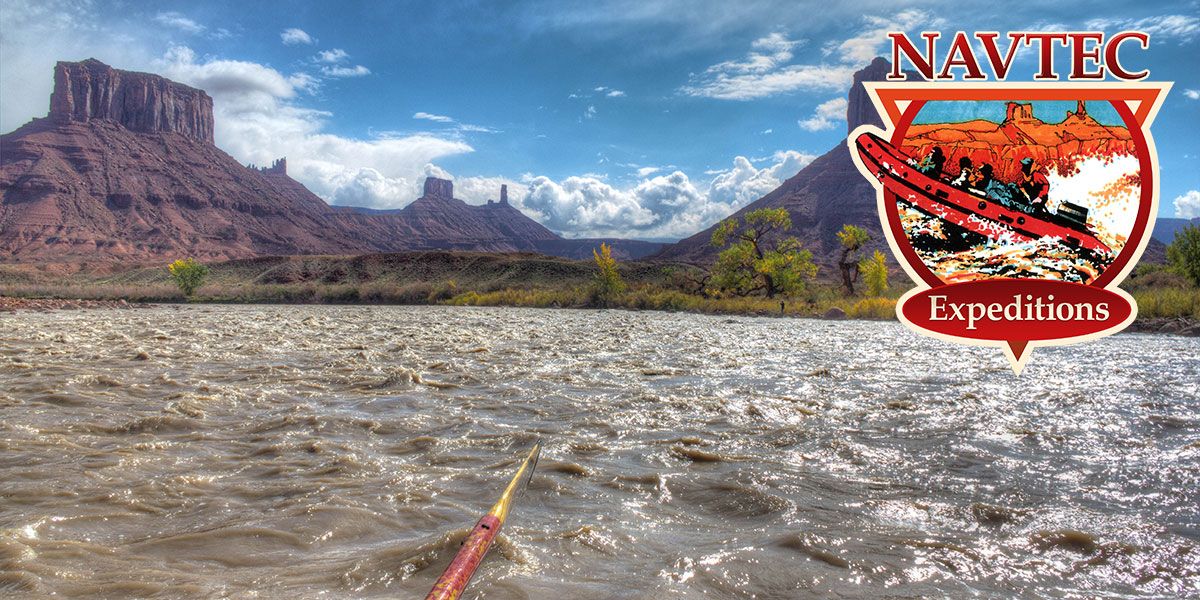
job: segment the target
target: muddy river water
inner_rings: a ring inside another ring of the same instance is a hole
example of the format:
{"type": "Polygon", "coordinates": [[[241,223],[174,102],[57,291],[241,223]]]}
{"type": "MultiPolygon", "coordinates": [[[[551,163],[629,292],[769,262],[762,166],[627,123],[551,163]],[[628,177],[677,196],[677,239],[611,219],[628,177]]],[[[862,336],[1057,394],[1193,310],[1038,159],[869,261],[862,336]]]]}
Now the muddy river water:
{"type": "Polygon", "coordinates": [[[421,598],[536,438],[547,442],[539,468],[466,596],[470,598],[1067,598],[1186,597],[1200,592],[1200,339],[1126,334],[1074,347],[1039,351],[1019,379],[998,351],[923,339],[894,324],[627,312],[433,307],[190,307],[0,314],[0,597],[421,598]]]}

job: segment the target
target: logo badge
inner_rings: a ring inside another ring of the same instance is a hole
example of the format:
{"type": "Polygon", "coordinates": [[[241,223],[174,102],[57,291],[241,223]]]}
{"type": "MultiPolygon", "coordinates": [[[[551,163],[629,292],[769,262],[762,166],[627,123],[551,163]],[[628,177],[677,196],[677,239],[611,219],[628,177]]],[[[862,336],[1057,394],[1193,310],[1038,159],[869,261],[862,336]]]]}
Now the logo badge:
{"type": "Polygon", "coordinates": [[[927,81],[891,81],[864,84],[887,128],[860,126],[848,138],[851,154],[863,175],[876,184],[882,225],[895,257],[918,286],[899,300],[896,311],[901,321],[920,333],[962,343],[1001,347],[1018,375],[1035,347],[1071,344],[1116,333],[1131,324],[1137,313],[1135,300],[1117,286],[1132,269],[1149,242],[1158,203],[1158,162],[1149,128],[1170,84],[1143,82],[974,83],[927,81]]]}

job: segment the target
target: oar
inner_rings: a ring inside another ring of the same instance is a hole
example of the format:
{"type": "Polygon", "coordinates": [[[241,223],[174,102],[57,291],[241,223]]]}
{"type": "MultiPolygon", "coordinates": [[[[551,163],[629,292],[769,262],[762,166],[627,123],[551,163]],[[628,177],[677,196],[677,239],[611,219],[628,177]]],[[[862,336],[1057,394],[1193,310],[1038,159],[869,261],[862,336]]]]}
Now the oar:
{"type": "Polygon", "coordinates": [[[536,467],[542,444],[539,439],[535,444],[501,496],[488,513],[481,518],[475,525],[450,564],[442,574],[426,597],[426,600],[455,600],[461,595],[498,534],[507,516],[513,501],[518,492],[526,486],[531,478],[536,467]]]}

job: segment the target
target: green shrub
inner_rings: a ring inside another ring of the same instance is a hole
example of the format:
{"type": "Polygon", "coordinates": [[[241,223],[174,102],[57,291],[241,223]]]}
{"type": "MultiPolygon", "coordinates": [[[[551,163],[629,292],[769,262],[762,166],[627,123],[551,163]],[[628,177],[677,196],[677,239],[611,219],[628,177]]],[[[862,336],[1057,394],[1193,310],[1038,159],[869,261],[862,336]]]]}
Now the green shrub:
{"type": "Polygon", "coordinates": [[[202,286],[209,273],[208,267],[190,258],[177,260],[168,265],[168,271],[171,277],[185,297],[191,297],[198,288],[202,286]]]}

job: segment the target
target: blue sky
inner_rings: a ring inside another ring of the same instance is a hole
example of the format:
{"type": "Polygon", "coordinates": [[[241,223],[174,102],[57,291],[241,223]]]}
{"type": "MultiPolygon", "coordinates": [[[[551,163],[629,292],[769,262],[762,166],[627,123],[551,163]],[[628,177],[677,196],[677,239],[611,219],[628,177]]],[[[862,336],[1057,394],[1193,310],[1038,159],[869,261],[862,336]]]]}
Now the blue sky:
{"type": "MultiPolygon", "coordinates": [[[[509,183],[515,203],[530,215],[567,236],[605,235],[671,240],[695,232],[760,196],[845,138],[844,100],[851,73],[888,49],[883,33],[892,30],[1149,30],[1151,50],[1129,52],[1128,65],[1151,68],[1151,79],[1177,82],[1153,129],[1163,163],[1162,214],[1200,215],[1200,169],[1196,168],[1200,110],[1200,6],[1195,2],[1106,2],[1094,4],[1080,17],[1076,6],[1031,2],[1018,11],[1002,3],[865,1],[859,3],[679,0],[339,3],[6,1],[0,12],[0,130],[8,131],[47,110],[53,61],[95,57],[116,67],[156,72],[208,90],[217,101],[217,144],[240,160],[262,164],[287,154],[291,174],[332,203],[401,207],[415,198],[424,175],[453,176],[459,196],[475,204],[497,196],[500,183],[509,183]]],[[[1020,54],[1011,81],[1027,78],[1033,57],[1020,54]]]]}

